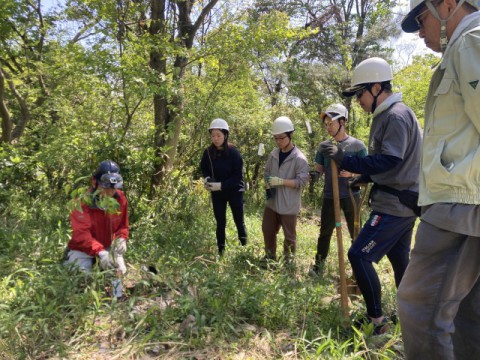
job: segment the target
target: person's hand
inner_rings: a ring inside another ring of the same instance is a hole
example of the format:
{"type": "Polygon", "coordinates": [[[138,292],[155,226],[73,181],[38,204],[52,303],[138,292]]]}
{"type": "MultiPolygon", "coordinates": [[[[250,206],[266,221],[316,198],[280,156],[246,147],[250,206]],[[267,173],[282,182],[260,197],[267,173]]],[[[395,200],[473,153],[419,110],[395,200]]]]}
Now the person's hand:
{"type": "Polygon", "coordinates": [[[210,189],[208,185],[209,184],[210,176],[208,176],[204,178],[204,188],[209,191],[210,191],[210,189]]]}
{"type": "Polygon", "coordinates": [[[352,178],[354,176],[353,173],[350,172],[345,170],[340,170],[339,175],[339,177],[348,178],[352,178]]]}
{"type": "Polygon", "coordinates": [[[348,182],[349,187],[355,192],[360,190],[360,185],[365,184],[365,179],[360,175],[359,175],[351,178],[348,182]]]}
{"type": "Polygon", "coordinates": [[[117,238],[114,243],[114,256],[119,255],[124,255],[127,249],[127,247],[126,240],[123,238],[117,238]]]}
{"type": "Polygon", "coordinates": [[[284,179],[274,176],[269,176],[267,180],[268,184],[273,187],[282,186],[284,185],[284,179]]]}
{"type": "Polygon", "coordinates": [[[220,191],[221,189],[221,182],[211,182],[207,184],[208,187],[210,191],[220,191]]]}
{"type": "Polygon", "coordinates": [[[333,160],[338,164],[336,165],[341,165],[342,162],[344,157],[344,153],[342,149],[336,145],[332,143],[328,142],[325,142],[321,144],[320,149],[321,154],[332,159],[333,160]]]}
{"type": "Polygon", "coordinates": [[[114,264],[110,256],[110,254],[108,251],[104,250],[103,250],[98,253],[99,261],[101,270],[107,270],[112,269],[114,268],[114,264]]]}
{"type": "Polygon", "coordinates": [[[126,268],[124,259],[122,255],[118,255],[114,257],[115,268],[123,274],[127,273],[126,272],[126,268]]]}

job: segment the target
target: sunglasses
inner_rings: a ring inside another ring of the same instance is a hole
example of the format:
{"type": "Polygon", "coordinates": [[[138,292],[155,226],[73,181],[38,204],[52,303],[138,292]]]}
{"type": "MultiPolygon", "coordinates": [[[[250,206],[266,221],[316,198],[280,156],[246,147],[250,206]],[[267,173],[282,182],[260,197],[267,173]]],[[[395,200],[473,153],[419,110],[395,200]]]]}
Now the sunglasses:
{"type": "Polygon", "coordinates": [[[424,14],[425,14],[430,11],[428,8],[426,9],[417,15],[414,19],[417,24],[419,28],[422,28],[424,24],[424,14]]]}
{"type": "Polygon", "coordinates": [[[355,92],[355,94],[354,94],[357,99],[360,99],[367,90],[366,86],[365,88],[360,89],[355,92]]]}

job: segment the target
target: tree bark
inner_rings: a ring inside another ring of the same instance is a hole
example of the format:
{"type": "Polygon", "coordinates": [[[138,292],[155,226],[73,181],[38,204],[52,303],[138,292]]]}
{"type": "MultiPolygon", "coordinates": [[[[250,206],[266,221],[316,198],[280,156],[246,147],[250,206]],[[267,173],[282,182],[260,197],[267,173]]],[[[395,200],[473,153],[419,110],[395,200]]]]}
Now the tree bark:
{"type": "MultiPolygon", "coordinates": [[[[183,80],[189,59],[184,50],[175,59],[173,67],[173,82],[177,88],[170,100],[165,90],[162,94],[154,94],[155,144],[155,168],[153,179],[153,184],[160,184],[168,170],[173,166],[176,156],[181,129],[184,105],[183,88],[183,80]]],[[[177,38],[170,40],[176,42],[185,50],[190,50],[193,46],[196,33],[208,14],[219,0],[211,0],[204,7],[194,23],[190,17],[195,0],[178,0],[171,1],[170,5],[175,4],[178,10],[177,38]]],[[[160,1],[152,0],[152,23],[150,30],[150,35],[166,34],[165,20],[166,1],[160,1]]],[[[165,54],[161,54],[156,50],[152,50],[150,58],[150,65],[163,79],[167,71],[167,62],[165,54]]]]}
{"type": "Polygon", "coordinates": [[[0,139],[1,143],[8,143],[11,141],[11,137],[12,123],[10,117],[10,115],[4,100],[5,96],[5,78],[2,67],[0,69],[0,114],[2,121],[2,135],[0,139]]]}

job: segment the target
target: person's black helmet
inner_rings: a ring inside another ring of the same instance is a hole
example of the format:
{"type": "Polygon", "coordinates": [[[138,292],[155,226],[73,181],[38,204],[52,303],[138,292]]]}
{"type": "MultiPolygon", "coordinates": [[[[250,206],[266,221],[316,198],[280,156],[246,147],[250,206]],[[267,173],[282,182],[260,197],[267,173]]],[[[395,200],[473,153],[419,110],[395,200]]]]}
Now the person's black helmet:
{"type": "Polygon", "coordinates": [[[121,188],[123,184],[123,180],[120,174],[120,168],[117,163],[111,160],[105,160],[100,163],[97,168],[93,175],[93,176],[102,187],[107,188],[121,188]]]}

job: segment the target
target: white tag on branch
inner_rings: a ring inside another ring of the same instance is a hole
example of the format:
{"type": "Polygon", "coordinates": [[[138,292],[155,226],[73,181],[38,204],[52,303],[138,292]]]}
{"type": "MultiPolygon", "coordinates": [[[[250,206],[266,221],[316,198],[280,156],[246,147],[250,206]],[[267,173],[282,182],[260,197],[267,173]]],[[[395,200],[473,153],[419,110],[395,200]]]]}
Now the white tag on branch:
{"type": "Polygon", "coordinates": [[[306,120],[305,122],[307,129],[308,134],[312,134],[312,130],[309,120],[306,120]]]}
{"type": "Polygon", "coordinates": [[[258,154],[259,156],[263,156],[265,153],[265,148],[263,143],[260,143],[258,147],[258,154]]]}

